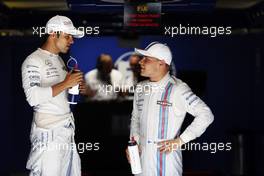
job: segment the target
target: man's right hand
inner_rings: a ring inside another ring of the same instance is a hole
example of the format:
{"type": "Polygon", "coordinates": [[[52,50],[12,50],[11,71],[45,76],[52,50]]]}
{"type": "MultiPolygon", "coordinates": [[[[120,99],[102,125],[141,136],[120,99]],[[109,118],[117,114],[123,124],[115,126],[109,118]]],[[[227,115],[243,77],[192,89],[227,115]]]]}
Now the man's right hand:
{"type": "Polygon", "coordinates": [[[65,80],[63,81],[66,87],[69,88],[73,87],[78,84],[81,84],[83,81],[83,73],[79,70],[74,70],[73,74],[72,72],[69,72],[66,76],[65,80]]]}
{"type": "Polygon", "coordinates": [[[52,86],[52,96],[54,97],[56,96],[66,89],[73,87],[78,84],[82,84],[81,83],[83,80],[83,73],[79,70],[73,70],[76,72],[72,73],[72,72],[67,73],[66,78],[61,82],[52,86]]]}

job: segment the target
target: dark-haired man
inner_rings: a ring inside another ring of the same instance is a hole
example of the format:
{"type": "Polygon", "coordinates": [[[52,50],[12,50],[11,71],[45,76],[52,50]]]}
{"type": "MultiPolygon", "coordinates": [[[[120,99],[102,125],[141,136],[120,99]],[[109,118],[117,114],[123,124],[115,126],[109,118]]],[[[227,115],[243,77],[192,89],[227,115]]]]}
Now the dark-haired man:
{"type": "MultiPolygon", "coordinates": [[[[22,78],[23,86],[27,101],[34,110],[34,114],[30,138],[32,144],[30,153],[27,164],[27,167],[30,171],[30,176],[81,176],[81,169],[80,160],[74,140],[74,129],[75,127],[73,117],[67,99],[67,90],[72,87],[83,82],[83,74],[78,70],[74,73],[68,73],[63,61],[59,54],[60,53],[67,53],[70,47],[74,42],[72,37],[82,37],[83,33],[75,28],[71,20],[64,16],[57,15],[51,18],[46,25],[47,39],[43,45],[26,58],[22,65],[22,78]]],[[[84,87],[80,86],[81,91],[84,92],[84,87]]]]}

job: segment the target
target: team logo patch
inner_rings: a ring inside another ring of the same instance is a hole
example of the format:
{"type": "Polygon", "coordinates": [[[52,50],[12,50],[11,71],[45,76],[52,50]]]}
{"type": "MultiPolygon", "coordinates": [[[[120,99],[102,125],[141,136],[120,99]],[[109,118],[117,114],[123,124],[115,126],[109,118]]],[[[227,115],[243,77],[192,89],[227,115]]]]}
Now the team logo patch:
{"type": "Polygon", "coordinates": [[[53,65],[51,61],[49,60],[45,60],[45,64],[51,67],[53,65]]]}
{"type": "Polygon", "coordinates": [[[31,82],[30,85],[30,87],[36,86],[40,86],[40,83],[35,82],[31,82]]]}
{"type": "Polygon", "coordinates": [[[163,106],[172,106],[172,103],[169,102],[165,100],[166,101],[157,101],[157,104],[163,106]]]}
{"type": "Polygon", "coordinates": [[[143,92],[139,92],[138,95],[140,98],[143,94],[143,92]]]}

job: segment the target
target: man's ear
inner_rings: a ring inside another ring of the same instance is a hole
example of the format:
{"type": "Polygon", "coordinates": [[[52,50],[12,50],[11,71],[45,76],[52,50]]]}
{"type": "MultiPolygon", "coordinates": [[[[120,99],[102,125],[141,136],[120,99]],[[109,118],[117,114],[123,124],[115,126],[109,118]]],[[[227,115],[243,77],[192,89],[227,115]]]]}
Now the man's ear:
{"type": "Polygon", "coordinates": [[[60,32],[53,32],[49,35],[53,38],[59,38],[60,36],[60,32]]]}

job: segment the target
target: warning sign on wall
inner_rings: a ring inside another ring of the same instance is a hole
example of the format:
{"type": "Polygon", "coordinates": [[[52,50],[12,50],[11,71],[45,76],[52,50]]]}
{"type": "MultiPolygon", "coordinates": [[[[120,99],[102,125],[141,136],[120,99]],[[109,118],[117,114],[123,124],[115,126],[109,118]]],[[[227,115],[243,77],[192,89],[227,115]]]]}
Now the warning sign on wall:
{"type": "Polygon", "coordinates": [[[124,26],[127,28],[137,28],[142,29],[151,27],[156,28],[160,27],[161,17],[161,2],[126,2],[124,6],[124,26]]]}

